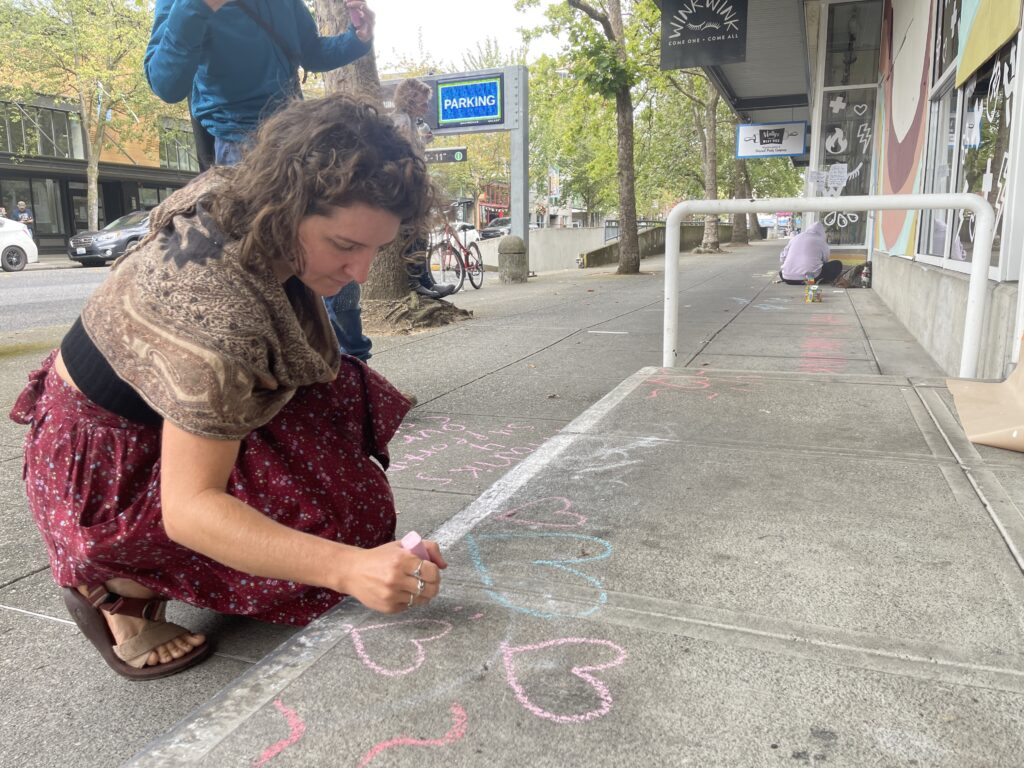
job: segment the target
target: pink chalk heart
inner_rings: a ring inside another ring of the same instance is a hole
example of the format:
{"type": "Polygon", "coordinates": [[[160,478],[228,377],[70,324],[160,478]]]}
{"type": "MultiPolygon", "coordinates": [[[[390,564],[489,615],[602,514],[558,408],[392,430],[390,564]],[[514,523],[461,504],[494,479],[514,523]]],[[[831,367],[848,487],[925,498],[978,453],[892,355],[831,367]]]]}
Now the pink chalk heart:
{"type": "Polygon", "coordinates": [[[428,619],[411,619],[356,628],[351,629],[350,635],[357,654],[364,664],[379,674],[390,677],[404,676],[418,669],[423,663],[426,657],[424,645],[443,637],[451,631],[453,625],[444,621],[428,619]],[[403,626],[413,625],[421,632],[415,636],[406,640],[414,649],[413,659],[410,665],[400,668],[386,666],[376,661],[366,649],[366,637],[382,630],[391,630],[403,626]]]}
{"type": "Polygon", "coordinates": [[[570,511],[573,503],[568,499],[560,497],[544,497],[507,511],[496,518],[500,520],[529,527],[558,528],[570,528],[582,526],[588,518],[578,513],[570,511]]]}
{"type": "Polygon", "coordinates": [[[627,658],[626,650],[608,640],[581,638],[562,638],[537,644],[516,647],[512,647],[503,642],[501,646],[507,681],[514,692],[517,700],[529,711],[541,718],[564,724],[586,722],[603,716],[611,710],[613,703],[611,694],[606,684],[592,674],[621,665],[627,658]],[[563,645],[594,646],[602,646],[614,651],[614,658],[602,664],[575,666],[571,668],[571,674],[584,681],[592,687],[600,703],[596,708],[580,713],[562,714],[550,712],[535,704],[530,700],[517,676],[516,666],[526,654],[542,653],[546,649],[563,645]]]}

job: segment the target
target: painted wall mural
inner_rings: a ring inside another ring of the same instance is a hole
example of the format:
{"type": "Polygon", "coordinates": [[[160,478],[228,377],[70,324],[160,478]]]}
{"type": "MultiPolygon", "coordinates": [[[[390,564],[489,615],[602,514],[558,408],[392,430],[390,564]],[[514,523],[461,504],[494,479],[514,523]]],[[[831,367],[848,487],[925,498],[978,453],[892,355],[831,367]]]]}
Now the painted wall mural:
{"type": "MultiPolygon", "coordinates": [[[[880,127],[879,145],[878,188],[883,194],[907,194],[921,192],[926,141],[929,70],[931,51],[929,34],[932,4],[927,0],[886,0],[883,12],[882,44],[880,66],[883,81],[881,101],[879,105],[877,123],[880,127]]],[[[876,229],[875,247],[890,254],[914,255],[919,214],[915,212],[887,211],[879,213],[879,225],[876,229]]]]}

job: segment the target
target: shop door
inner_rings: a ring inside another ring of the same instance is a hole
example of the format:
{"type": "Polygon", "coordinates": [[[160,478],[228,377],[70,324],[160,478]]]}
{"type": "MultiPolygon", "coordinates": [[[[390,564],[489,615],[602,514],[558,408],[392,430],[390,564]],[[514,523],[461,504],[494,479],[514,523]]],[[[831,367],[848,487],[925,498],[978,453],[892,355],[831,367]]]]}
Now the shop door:
{"type": "MultiPolygon", "coordinates": [[[[68,187],[72,221],[72,232],[76,233],[88,230],[88,218],[87,187],[85,183],[79,182],[69,182],[68,187]]],[[[106,222],[104,210],[103,196],[101,193],[99,201],[99,226],[103,227],[106,222]]]]}

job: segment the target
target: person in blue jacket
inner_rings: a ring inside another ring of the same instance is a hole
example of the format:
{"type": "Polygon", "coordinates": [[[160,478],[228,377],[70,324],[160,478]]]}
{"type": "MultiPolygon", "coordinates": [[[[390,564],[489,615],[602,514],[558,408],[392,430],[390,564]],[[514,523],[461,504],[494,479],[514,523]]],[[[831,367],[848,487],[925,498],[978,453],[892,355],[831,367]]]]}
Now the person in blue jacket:
{"type": "MultiPolygon", "coordinates": [[[[362,0],[347,0],[351,24],[344,34],[320,37],[314,18],[302,0],[156,0],[154,23],[144,59],[145,72],[153,93],[165,102],[176,103],[190,96],[192,116],[214,138],[214,163],[231,166],[240,160],[242,150],[262,120],[284,106],[290,98],[301,97],[298,67],[307,72],[324,72],[344,66],[371,51],[375,16],[362,0]]],[[[362,333],[359,284],[354,282],[325,302],[342,351],[365,361],[370,358],[371,340],[362,333]]]]}

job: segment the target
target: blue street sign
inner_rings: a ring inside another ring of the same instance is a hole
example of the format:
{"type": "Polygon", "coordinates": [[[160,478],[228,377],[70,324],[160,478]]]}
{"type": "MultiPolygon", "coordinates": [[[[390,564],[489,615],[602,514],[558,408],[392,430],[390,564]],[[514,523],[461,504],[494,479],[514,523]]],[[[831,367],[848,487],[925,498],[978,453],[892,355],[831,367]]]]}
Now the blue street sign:
{"type": "Polygon", "coordinates": [[[504,122],[504,110],[503,75],[496,75],[477,79],[465,79],[448,82],[438,81],[437,89],[438,128],[452,128],[461,126],[499,124],[504,122]]]}

